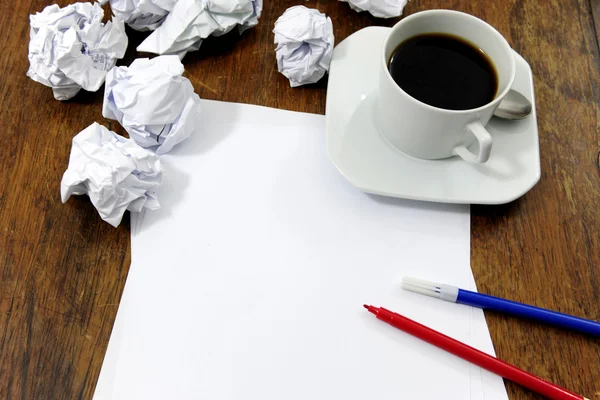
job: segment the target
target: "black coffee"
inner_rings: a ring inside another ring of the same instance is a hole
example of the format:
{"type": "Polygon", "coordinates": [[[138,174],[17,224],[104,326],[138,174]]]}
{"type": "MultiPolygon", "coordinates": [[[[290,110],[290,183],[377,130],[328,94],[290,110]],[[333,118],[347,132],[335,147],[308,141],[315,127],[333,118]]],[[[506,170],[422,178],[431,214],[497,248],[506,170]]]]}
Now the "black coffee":
{"type": "Polygon", "coordinates": [[[498,79],[496,71],[491,61],[483,51],[472,44],[456,36],[438,33],[432,33],[415,36],[401,43],[392,54],[389,63],[389,70],[394,80],[405,92],[424,103],[440,108],[454,110],[463,110],[476,108],[485,105],[494,99],[498,88],[498,79]]]}

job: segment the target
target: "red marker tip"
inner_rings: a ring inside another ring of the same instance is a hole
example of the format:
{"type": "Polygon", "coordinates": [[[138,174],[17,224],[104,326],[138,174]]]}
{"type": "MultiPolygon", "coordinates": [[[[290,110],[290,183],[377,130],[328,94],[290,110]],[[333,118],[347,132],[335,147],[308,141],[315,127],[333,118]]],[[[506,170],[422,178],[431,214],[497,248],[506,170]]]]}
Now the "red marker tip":
{"type": "Polygon", "coordinates": [[[363,307],[373,314],[377,315],[380,309],[371,305],[364,304],[363,307]]]}

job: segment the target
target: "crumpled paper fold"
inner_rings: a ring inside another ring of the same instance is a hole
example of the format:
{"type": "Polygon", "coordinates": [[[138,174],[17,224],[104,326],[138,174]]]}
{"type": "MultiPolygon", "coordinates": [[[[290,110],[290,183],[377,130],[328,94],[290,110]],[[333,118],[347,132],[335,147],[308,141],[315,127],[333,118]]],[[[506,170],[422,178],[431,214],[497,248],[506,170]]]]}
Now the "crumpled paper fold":
{"type": "Polygon", "coordinates": [[[240,32],[257,24],[262,11],[262,0],[178,0],[175,5],[162,24],[136,48],[140,52],[148,52],[162,55],[171,54],[178,55],[181,59],[190,51],[198,50],[203,40],[211,35],[218,36],[227,33],[237,26],[240,32]]]}
{"type": "Polygon", "coordinates": [[[97,123],[93,123],[73,138],[68,168],[63,176],[61,184],[61,199],[64,204],[71,195],[80,195],[87,194],[103,219],[115,227],[119,225],[126,210],[137,211],[147,208],[152,210],[161,208],[154,192],[162,183],[163,171],[160,161],[157,155],[137,145],[133,141],[120,136],[97,123]]]}
{"type": "Polygon", "coordinates": [[[98,3],[77,3],[61,8],[56,5],[47,6],[42,12],[30,16],[30,32],[29,55],[30,67],[27,74],[30,78],[52,88],[56,100],[68,100],[77,94],[82,88],[88,91],[97,91],[104,82],[107,71],[113,67],[118,59],[124,56],[128,41],[125,33],[123,21],[117,18],[104,24],[101,22],[104,14],[103,10],[98,3]]]}
{"type": "Polygon", "coordinates": [[[102,115],[106,118],[118,120],[137,144],[146,148],[151,148],[159,154],[168,152],[175,145],[188,137],[201,125],[200,116],[200,99],[189,80],[182,76],[185,68],[177,56],[171,55],[152,58],[135,59],[129,67],[115,67],[107,74],[102,115]]]}
{"type": "Polygon", "coordinates": [[[294,87],[306,84],[314,83],[321,79],[328,70],[331,60],[334,43],[333,29],[331,19],[324,14],[315,9],[309,9],[303,6],[295,6],[286,10],[277,20],[273,32],[275,33],[276,55],[278,70],[290,80],[290,86],[294,87]]]}
{"type": "Polygon", "coordinates": [[[100,3],[103,4],[110,2],[111,9],[115,15],[121,19],[132,28],[139,31],[147,31],[154,30],[160,26],[166,17],[173,8],[177,0],[101,0],[100,3]]]}
{"type": "Polygon", "coordinates": [[[377,18],[393,18],[402,15],[403,9],[407,3],[408,0],[340,0],[348,3],[352,9],[358,12],[367,11],[377,18]]]}

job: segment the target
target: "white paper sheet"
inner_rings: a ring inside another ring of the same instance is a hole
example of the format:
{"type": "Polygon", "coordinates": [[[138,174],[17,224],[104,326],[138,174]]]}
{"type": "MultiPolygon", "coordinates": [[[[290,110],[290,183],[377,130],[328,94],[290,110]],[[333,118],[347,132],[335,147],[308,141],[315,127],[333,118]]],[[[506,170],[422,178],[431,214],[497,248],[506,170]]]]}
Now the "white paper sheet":
{"type": "Polygon", "coordinates": [[[324,144],[324,117],[238,104],[201,101],[205,114],[219,117],[202,119],[202,133],[161,158],[168,177],[160,191],[162,209],[132,216],[132,264],[96,390],[94,399],[246,399],[250,400],[341,399],[507,399],[501,379],[484,375],[500,385],[482,387],[482,371],[470,364],[378,321],[361,307],[364,302],[384,306],[493,354],[482,311],[402,291],[398,283],[403,275],[453,283],[468,289],[475,289],[469,265],[469,206],[421,203],[366,195],[348,184],[327,159],[324,144]]]}

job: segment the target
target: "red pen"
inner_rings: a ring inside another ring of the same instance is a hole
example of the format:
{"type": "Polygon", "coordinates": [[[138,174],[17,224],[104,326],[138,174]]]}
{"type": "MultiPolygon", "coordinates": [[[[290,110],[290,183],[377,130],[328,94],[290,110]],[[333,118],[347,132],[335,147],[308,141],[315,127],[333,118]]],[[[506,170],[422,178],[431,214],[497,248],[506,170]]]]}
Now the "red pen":
{"type": "Polygon", "coordinates": [[[363,306],[379,319],[401,330],[481,367],[546,397],[557,400],[590,400],[582,396],[571,392],[507,363],[443,334],[396,313],[381,307],[376,307],[368,305],[363,306]]]}

